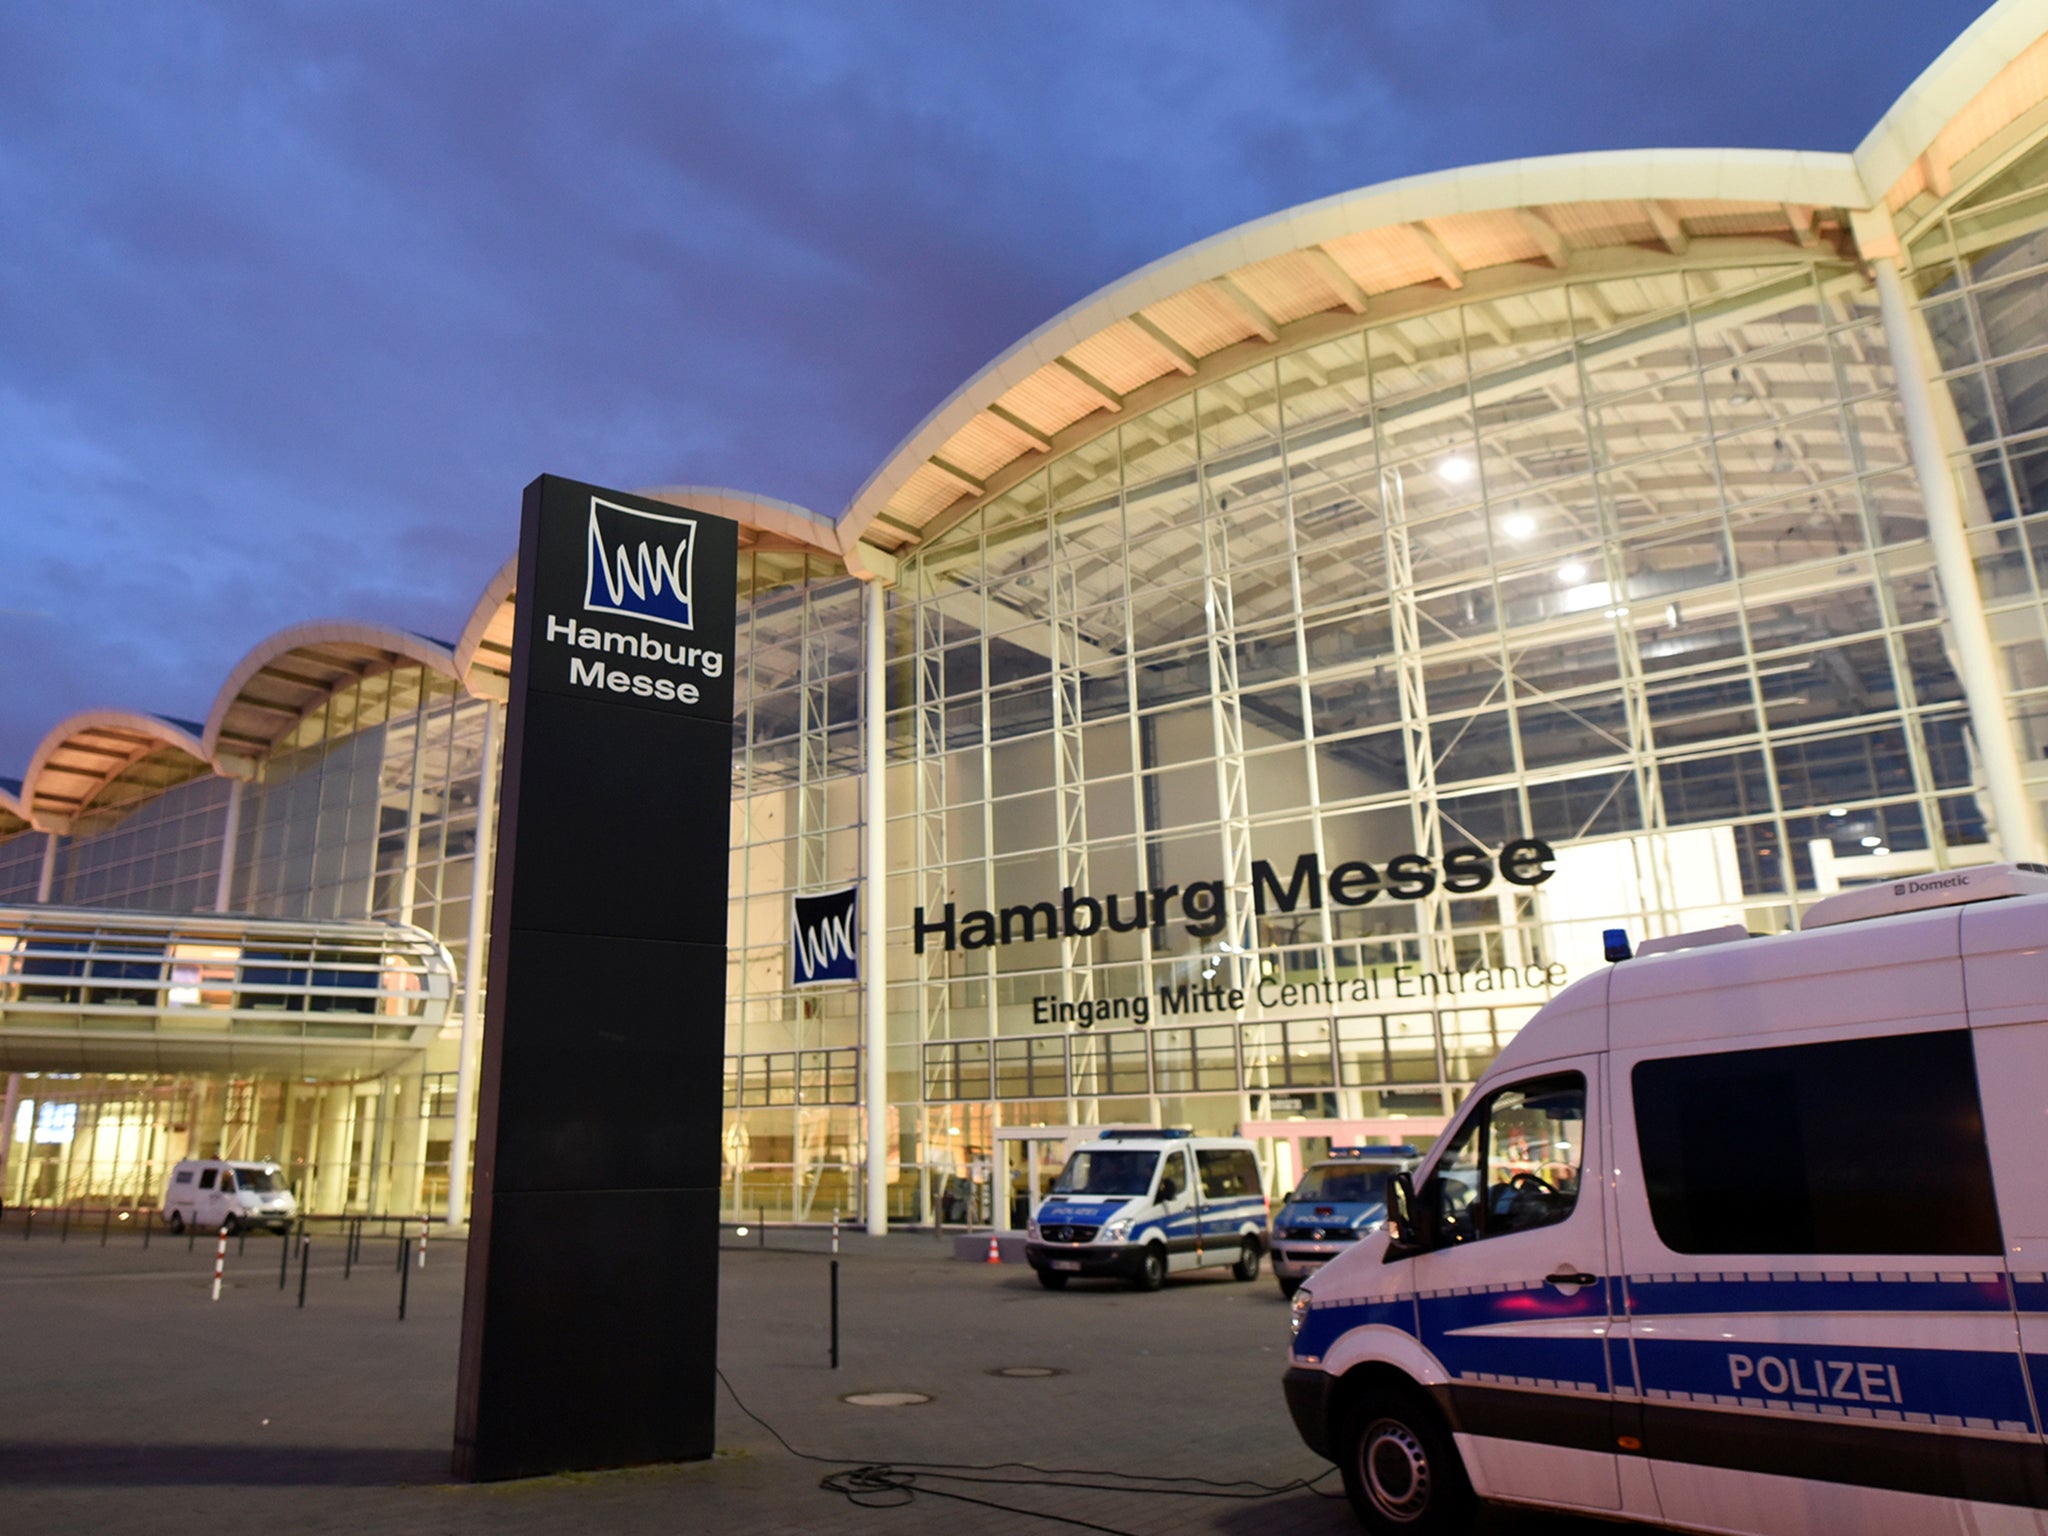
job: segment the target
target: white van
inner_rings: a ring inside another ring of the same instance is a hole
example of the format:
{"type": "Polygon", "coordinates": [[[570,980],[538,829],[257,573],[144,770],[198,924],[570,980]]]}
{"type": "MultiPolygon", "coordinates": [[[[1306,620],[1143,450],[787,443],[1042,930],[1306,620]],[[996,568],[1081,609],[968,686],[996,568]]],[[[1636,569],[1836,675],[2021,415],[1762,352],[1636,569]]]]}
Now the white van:
{"type": "Polygon", "coordinates": [[[2048,868],[1997,865],[1898,882],[1817,901],[1798,935],[1752,938],[1739,928],[1646,943],[1635,958],[1610,934],[1611,967],[1560,992],[1505,1049],[1419,1171],[1390,1178],[1388,1227],[1326,1264],[1296,1294],[1287,1402],[1307,1444],[1339,1465],[1360,1521],[1376,1533],[1461,1531],[1482,1499],[1693,1529],[1769,1536],[2048,1531],[2048,944],[2048,868]]]}
{"type": "Polygon", "coordinates": [[[288,1230],[298,1210],[278,1164],[266,1162],[206,1160],[185,1160],[175,1165],[164,1196],[163,1218],[173,1231],[182,1232],[188,1224],[207,1230],[219,1229],[229,1232],[260,1227],[279,1232],[288,1230]]]}
{"type": "Polygon", "coordinates": [[[1267,1208],[1255,1147],[1243,1138],[1198,1138],[1183,1130],[1133,1129],[1109,1131],[1075,1149],[1028,1229],[1026,1256],[1046,1289],[1061,1290],[1073,1277],[1124,1277],[1143,1290],[1158,1290],[1168,1274],[1208,1266],[1228,1266],[1236,1280],[1257,1278],[1266,1244],[1267,1208]]]}

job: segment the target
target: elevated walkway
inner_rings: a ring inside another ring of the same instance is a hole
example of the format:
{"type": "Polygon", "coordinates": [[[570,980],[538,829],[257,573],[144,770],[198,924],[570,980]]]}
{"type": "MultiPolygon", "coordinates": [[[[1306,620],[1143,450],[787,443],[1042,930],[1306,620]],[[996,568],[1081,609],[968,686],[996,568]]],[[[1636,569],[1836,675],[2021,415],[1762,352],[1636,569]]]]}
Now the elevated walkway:
{"type": "Polygon", "coordinates": [[[456,980],[451,956],[433,936],[418,928],[375,922],[299,922],[220,914],[174,915],[45,906],[0,906],[0,1072],[217,1073],[349,1077],[379,1074],[423,1051],[448,1014],[456,980]]]}

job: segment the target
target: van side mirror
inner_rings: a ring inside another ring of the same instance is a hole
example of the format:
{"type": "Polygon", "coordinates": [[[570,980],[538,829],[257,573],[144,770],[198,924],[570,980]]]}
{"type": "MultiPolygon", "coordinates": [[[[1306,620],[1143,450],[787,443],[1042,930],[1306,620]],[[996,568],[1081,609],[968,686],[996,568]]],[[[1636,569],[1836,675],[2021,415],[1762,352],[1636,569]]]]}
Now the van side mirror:
{"type": "Polygon", "coordinates": [[[1388,1258],[1405,1257],[1421,1251],[1429,1245],[1428,1224],[1424,1206],[1418,1201],[1409,1173],[1395,1172],[1387,1175],[1384,1196],[1387,1214],[1386,1225],[1390,1237],[1388,1258]]]}

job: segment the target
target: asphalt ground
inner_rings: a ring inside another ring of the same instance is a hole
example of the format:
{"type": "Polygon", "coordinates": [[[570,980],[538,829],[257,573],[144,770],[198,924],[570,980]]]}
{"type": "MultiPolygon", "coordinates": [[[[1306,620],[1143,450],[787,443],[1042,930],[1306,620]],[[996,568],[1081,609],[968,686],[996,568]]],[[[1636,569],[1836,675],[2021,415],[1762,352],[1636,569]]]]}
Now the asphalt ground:
{"type": "MultiPolygon", "coordinates": [[[[841,1266],[842,1366],[829,1369],[828,1275],[822,1235],[776,1231],[767,1250],[728,1235],[721,1257],[720,1355],[730,1387],[806,1461],[720,1392],[717,1456],[705,1462],[485,1485],[458,1484],[448,1474],[462,1281],[461,1244],[437,1240],[407,1280],[407,1319],[399,1321],[395,1241],[371,1236],[348,1279],[339,1234],[315,1233],[302,1310],[296,1257],[280,1290],[278,1239],[231,1240],[223,1297],[209,1300],[213,1244],[119,1230],[101,1247],[97,1216],[74,1225],[64,1243],[47,1217],[26,1240],[18,1214],[0,1224],[0,1531],[213,1533],[348,1532],[589,1532],[1054,1533],[1083,1526],[1115,1532],[1344,1533],[1357,1531],[1333,1471],[1299,1444],[1281,1398],[1288,1310],[1270,1276],[1239,1285],[1222,1272],[1175,1279],[1153,1296],[1090,1281],[1050,1294],[1021,1266],[960,1263],[931,1235],[847,1238],[841,1266]],[[914,1486],[862,1494],[861,1505],[819,1486],[822,1478],[866,1464],[1028,1464],[950,1478],[919,1471],[914,1486]],[[1263,1497],[1200,1497],[1189,1478],[1314,1486],[1263,1497]],[[841,1401],[863,1391],[925,1393],[924,1405],[875,1409],[841,1401]],[[1020,1366],[1059,1373],[1019,1378],[991,1373],[1020,1366]],[[1132,1492],[1132,1473],[1163,1490],[1132,1492]]],[[[1507,1512],[1487,1519],[1496,1536],[1565,1536],[1613,1526],[1507,1512]]]]}

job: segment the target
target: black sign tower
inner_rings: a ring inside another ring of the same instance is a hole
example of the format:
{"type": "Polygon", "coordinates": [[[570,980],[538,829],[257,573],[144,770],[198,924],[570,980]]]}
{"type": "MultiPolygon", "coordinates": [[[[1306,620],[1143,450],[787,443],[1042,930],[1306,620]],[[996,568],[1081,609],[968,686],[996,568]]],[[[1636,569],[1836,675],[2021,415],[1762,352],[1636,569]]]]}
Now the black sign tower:
{"type": "Polygon", "coordinates": [[[517,583],[517,621],[505,742],[454,1459],[457,1476],[491,1479],[704,1457],[713,1452],[721,1102],[737,529],[729,520],[544,475],[525,490],[517,583]]]}

